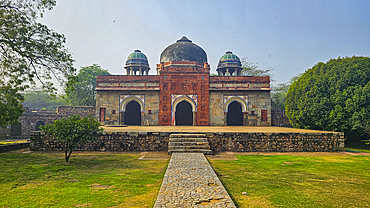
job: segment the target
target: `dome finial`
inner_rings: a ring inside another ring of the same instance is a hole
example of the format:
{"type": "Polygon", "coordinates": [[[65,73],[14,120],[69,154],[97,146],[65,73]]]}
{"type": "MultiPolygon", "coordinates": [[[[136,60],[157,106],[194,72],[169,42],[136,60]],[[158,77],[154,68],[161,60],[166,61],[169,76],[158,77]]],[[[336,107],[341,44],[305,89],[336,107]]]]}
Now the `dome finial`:
{"type": "Polygon", "coordinates": [[[183,37],[179,40],[176,41],[178,42],[193,42],[186,37],[187,36],[181,36],[183,37]]]}

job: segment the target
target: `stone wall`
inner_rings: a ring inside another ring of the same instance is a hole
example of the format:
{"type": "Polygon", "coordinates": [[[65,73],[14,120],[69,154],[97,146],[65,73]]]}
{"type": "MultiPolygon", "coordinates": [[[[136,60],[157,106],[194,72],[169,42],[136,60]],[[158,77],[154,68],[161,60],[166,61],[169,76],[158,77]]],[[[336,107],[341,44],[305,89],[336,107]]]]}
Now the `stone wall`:
{"type": "Polygon", "coordinates": [[[272,126],[287,127],[292,128],[292,125],[290,123],[288,118],[285,113],[285,110],[281,110],[277,109],[275,110],[271,110],[272,124],[272,126]]]}
{"type": "Polygon", "coordinates": [[[78,114],[79,115],[82,117],[86,117],[90,115],[90,113],[93,117],[95,114],[95,106],[60,106],[58,107],[57,108],[56,113],[59,115],[65,116],[76,115],[78,114]]]}
{"type": "MultiPolygon", "coordinates": [[[[103,132],[99,137],[97,141],[87,143],[86,145],[80,146],[74,150],[83,151],[168,151],[169,133],[157,133],[159,132],[147,133],[130,132],[126,133],[109,133],[103,132]]],[[[30,149],[34,151],[41,150],[63,150],[63,146],[50,136],[46,136],[40,131],[36,131],[31,133],[30,144],[30,149]]]]}
{"type": "Polygon", "coordinates": [[[0,153],[5,152],[21,149],[30,147],[30,142],[25,142],[23,143],[16,143],[4,145],[0,145],[0,153]]]}
{"type": "Polygon", "coordinates": [[[329,152],[344,151],[344,133],[222,133],[216,134],[212,133],[207,135],[211,149],[216,152],[232,151],[239,152],[329,152]]]}
{"type": "MultiPolygon", "coordinates": [[[[215,152],[233,151],[238,152],[327,152],[344,151],[344,142],[345,138],[343,133],[272,133],[268,134],[262,133],[206,133],[211,149],[215,152]]],[[[99,151],[168,151],[169,133],[149,132],[129,132],[127,133],[104,133],[100,136],[98,141],[90,142],[83,146],[78,147],[76,150],[99,151]]],[[[30,150],[63,150],[63,146],[51,137],[43,135],[42,132],[32,132],[30,140],[30,150]]]]}
{"type": "Polygon", "coordinates": [[[39,125],[44,125],[55,121],[71,115],[79,115],[84,118],[90,114],[95,115],[95,106],[59,106],[56,111],[34,109],[24,108],[25,111],[19,119],[21,126],[21,138],[27,138],[28,140],[31,131],[37,131],[39,125]]]}
{"type": "Polygon", "coordinates": [[[271,126],[271,106],[270,91],[234,91],[236,92],[228,91],[211,91],[209,96],[210,104],[210,126],[222,126],[227,125],[226,117],[226,113],[224,107],[224,96],[228,96],[232,95],[237,96],[244,96],[248,97],[247,101],[248,107],[247,111],[244,115],[244,122],[243,122],[245,126],[271,126]],[[262,121],[261,114],[261,110],[267,110],[267,121],[262,121]]]}

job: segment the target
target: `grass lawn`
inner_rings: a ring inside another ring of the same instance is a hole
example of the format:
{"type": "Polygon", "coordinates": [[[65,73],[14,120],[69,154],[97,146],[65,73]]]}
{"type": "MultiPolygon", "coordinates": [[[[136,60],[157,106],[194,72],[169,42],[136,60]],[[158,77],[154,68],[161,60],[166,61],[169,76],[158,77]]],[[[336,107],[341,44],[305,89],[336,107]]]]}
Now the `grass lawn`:
{"type": "Polygon", "coordinates": [[[4,140],[0,140],[0,145],[3,145],[17,143],[23,143],[28,141],[26,140],[16,140],[12,141],[4,140]]]}
{"type": "Polygon", "coordinates": [[[64,162],[64,153],[47,153],[39,152],[26,154],[22,153],[9,152],[0,154],[0,207],[141,207],[153,207],[158,192],[169,160],[137,160],[141,155],[98,153],[82,153],[80,154],[72,153],[69,163],[64,162]]]}
{"type": "Polygon", "coordinates": [[[220,179],[238,207],[344,207],[370,207],[370,156],[360,156],[340,155],[335,154],[331,155],[294,156],[280,155],[237,155],[238,160],[209,160],[218,174],[220,179]],[[243,195],[242,192],[246,192],[250,195],[243,195]]]}

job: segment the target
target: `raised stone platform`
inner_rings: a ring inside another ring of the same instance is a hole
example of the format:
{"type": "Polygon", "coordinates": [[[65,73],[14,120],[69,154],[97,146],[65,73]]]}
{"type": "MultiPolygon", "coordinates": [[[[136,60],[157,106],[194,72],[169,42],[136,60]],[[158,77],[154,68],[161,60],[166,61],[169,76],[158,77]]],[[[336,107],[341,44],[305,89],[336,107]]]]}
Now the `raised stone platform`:
{"type": "Polygon", "coordinates": [[[191,207],[214,207],[227,208],[236,207],[220,181],[203,154],[199,153],[173,153],[165,175],[154,207],[157,208],[163,208],[174,207],[172,208],[182,207],[186,208],[191,207]]]}
{"type": "MultiPolygon", "coordinates": [[[[204,146],[209,145],[213,153],[229,151],[238,152],[333,152],[344,151],[344,133],[340,132],[320,131],[300,129],[277,127],[219,126],[128,126],[126,127],[105,127],[105,131],[99,137],[99,141],[90,142],[83,146],[79,146],[76,150],[100,151],[169,151],[170,134],[205,134],[208,143],[199,143],[200,146],[204,146]]],[[[64,145],[50,137],[40,134],[40,132],[33,132],[31,135],[31,150],[62,150],[64,145]]],[[[192,143],[182,143],[180,146],[174,142],[171,148],[178,149],[182,146],[188,149],[194,149],[192,143]]]]}
{"type": "Polygon", "coordinates": [[[226,133],[317,133],[322,134],[324,133],[343,134],[342,132],[324,131],[304,129],[289,128],[283,127],[267,127],[245,126],[135,126],[117,127],[113,127],[103,126],[106,132],[152,132],[183,133],[217,133],[221,132],[226,133]]]}

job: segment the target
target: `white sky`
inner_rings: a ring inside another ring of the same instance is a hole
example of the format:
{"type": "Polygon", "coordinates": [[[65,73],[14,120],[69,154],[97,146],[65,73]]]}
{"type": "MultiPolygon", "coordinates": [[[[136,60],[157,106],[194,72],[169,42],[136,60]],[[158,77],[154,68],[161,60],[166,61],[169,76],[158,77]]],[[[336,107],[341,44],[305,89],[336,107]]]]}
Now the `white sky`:
{"type": "Polygon", "coordinates": [[[291,0],[251,1],[188,0],[184,1],[174,0],[163,1],[157,0],[58,0],[57,5],[52,11],[48,11],[40,21],[59,33],[65,34],[67,41],[66,45],[76,61],[74,66],[78,69],[96,63],[113,74],[125,74],[124,66],[127,56],[136,49],[140,49],[148,57],[151,70],[149,74],[156,74],[156,66],[159,62],[161,52],[168,46],[185,35],[196,44],[206,51],[211,69],[211,73],[215,73],[219,58],[229,49],[240,58],[248,57],[249,61],[257,63],[262,69],[273,68],[273,78],[276,83],[287,82],[291,77],[312,67],[318,62],[325,62],[332,58],[357,55],[370,56],[370,0],[350,0],[346,1],[336,0],[329,1],[317,0],[303,1],[291,0]]]}

